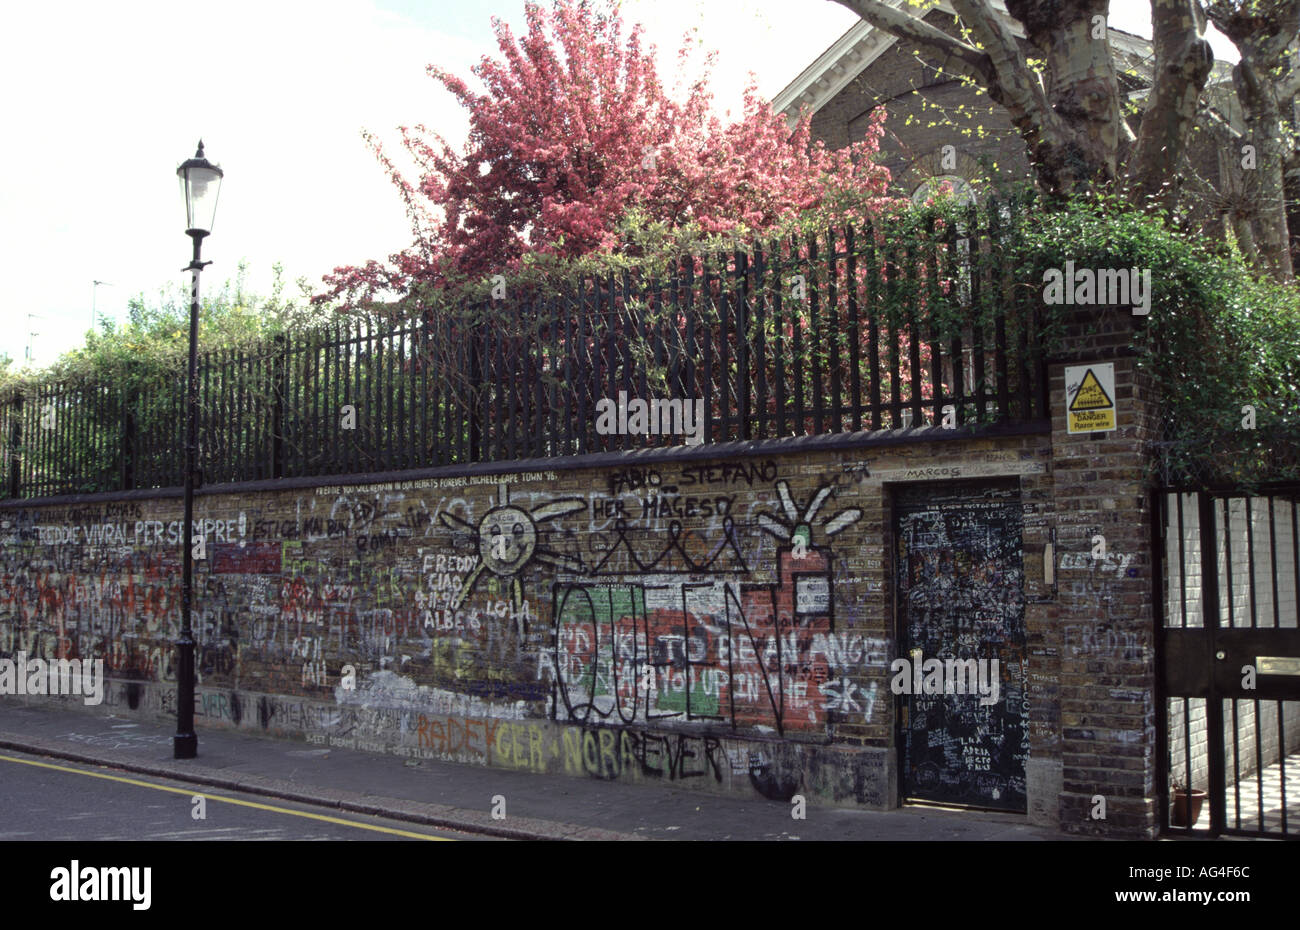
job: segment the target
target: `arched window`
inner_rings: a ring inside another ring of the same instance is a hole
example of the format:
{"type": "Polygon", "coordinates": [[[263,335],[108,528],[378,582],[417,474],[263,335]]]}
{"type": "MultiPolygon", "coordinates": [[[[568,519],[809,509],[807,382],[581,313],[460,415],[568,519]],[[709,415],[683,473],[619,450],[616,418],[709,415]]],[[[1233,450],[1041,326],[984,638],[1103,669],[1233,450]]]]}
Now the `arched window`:
{"type": "MultiPolygon", "coordinates": [[[[911,198],[914,205],[922,205],[931,197],[950,189],[956,203],[962,206],[977,204],[974,190],[968,181],[957,175],[939,175],[926,180],[913,191],[911,198]]],[[[956,262],[964,271],[955,274],[959,301],[965,305],[970,301],[970,271],[969,266],[970,244],[969,238],[959,238],[956,243],[957,251],[956,262]]],[[[958,224],[958,233],[965,233],[964,224],[958,224]]]]}
{"type": "Polygon", "coordinates": [[[924,204],[926,200],[944,190],[945,185],[949,185],[957,202],[962,205],[976,204],[977,200],[973,189],[969,182],[960,176],[952,175],[942,175],[928,179],[918,186],[912,194],[911,199],[914,204],[919,205],[924,204]]]}

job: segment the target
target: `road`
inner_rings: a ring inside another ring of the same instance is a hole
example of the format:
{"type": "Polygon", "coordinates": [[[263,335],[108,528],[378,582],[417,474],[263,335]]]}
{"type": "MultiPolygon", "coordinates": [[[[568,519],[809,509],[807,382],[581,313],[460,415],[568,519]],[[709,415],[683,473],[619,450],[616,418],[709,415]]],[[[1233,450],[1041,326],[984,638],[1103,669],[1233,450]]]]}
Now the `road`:
{"type": "Polygon", "coordinates": [[[42,840],[59,841],[106,840],[374,840],[438,841],[492,838],[402,821],[350,813],[270,798],[3,750],[0,757],[0,841],[42,840]]]}

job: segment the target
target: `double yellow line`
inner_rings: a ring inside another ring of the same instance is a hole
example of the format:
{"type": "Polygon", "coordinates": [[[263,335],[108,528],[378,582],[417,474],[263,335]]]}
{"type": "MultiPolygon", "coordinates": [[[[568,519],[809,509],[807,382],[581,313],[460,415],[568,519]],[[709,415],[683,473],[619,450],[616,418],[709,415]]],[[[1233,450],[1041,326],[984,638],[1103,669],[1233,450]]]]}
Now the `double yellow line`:
{"type": "Polygon", "coordinates": [[[187,789],[155,784],[135,779],[94,772],[62,765],[41,762],[0,754],[0,760],[112,781],[135,786],[193,797],[202,797],[209,800],[367,830],[415,839],[453,841],[452,837],[444,837],[369,824],[361,822],[227,797],[187,789]]]}

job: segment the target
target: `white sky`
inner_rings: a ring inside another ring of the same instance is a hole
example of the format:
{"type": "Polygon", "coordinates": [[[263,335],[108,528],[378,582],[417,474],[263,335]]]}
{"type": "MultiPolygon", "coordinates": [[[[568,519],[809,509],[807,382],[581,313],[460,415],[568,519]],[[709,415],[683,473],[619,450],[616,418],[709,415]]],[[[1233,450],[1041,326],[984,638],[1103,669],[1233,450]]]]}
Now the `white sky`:
{"type": "MultiPolygon", "coordinates": [[[[0,351],[22,363],[30,340],[37,366],[82,342],[91,320],[93,279],[105,281],[94,300],[98,313],[123,320],[128,297],[142,293],[152,299],[167,282],[184,283],[190,247],[175,170],[203,137],[208,156],[226,170],[213,235],[204,244],[206,292],[234,274],[238,259],[248,260],[251,290],[268,292],[273,262],[282,262],[289,282],[304,274],[315,284],[334,266],[384,258],[409,244],[410,233],[399,197],[359,136],[363,126],[381,135],[392,155],[401,151],[397,125],[423,122],[459,145],[468,123],[456,102],[423,71],[431,61],[465,77],[483,54],[497,55],[489,19],[495,13],[523,33],[523,0],[492,0],[484,5],[443,0],[229,0],[207,4],[100,1],[9,4],[0,45],[0,85],[5,88],[6,145],[0,147],[0,250],[7,272],[0,351]]],[[[623,0],[624,19],[642,22],[660,52],[669,81],[683,34],[695,26],[704,46],[719,50],[714,86],[720,108],[740,108],[743,85],[752,69],[764,96],[774,96],[855,22],[854,14],[828,0],[623,0]]],[[[1111,25],[1149,36],[1148,0],[1112,0],[1111,25]]],[[[1213,34],[1217,57],[1236,60],[1230,45],[1213,34]]]]}

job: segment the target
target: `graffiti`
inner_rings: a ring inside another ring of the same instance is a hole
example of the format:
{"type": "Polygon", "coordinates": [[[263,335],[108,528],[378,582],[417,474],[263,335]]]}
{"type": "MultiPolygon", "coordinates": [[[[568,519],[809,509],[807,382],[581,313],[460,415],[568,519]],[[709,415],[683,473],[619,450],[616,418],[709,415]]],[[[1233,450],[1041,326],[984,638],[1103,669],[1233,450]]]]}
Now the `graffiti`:
{"type": "Polygon", "coordinates": [[[567,587],[557,593],[557,636],[553,669],[558,696],[567,718],[579,722],[612,718],[625,723],[662,719],[752,721],[780,726],[786,709],[810,711],[808,682],[795,680],[803,669],[811,670],[807,642],[787,633],[784,645],[773,625],[761,630],[743,614],[750,595],[733,585],[678,585],[644,586],[567,587]],[[783,644],[787,661],[780,660],[783,644]]]}
{"type": "Polygon", "coordinates": [[[212,572],[219,574],[235,574],[239,575],[256,574],[276,575],[282,571],[281,553],[283,548],[275,543],[264,542],[248,543],[241,541],[239,543],[215,544],[212,548],[212,572]]]}
{"type": "Polygon", "coordinates": [[[648,488],[657,488],[662,486],[663,482],[662,477],[658,471],[653,469],[629,468],[615,471],[607,478],[608,493],[611,498],[627,491],[635,491],[648,488]]]}
{"type": "Polygon", "coordinates": [[[485,570],[501,578],[509,579],[512,604],[519,610],[524,600],[522,583],[519,574],[533,561],[556,568],[581,568],[581,563],[574,557],[561,554],[539,545],[537,524],[564,516],[586,508],[585,502],[575,498],[556,499],[539,505],[528,511],[510,504],[508,485],[500,484],[497,501],[476,525],[448,511],[440,515],[445,525],[452,529],[461,528],[476,533],[479,550],[479,562],[467,580],[453,607],[459,607],[472,590],[485,570]]]}
{"type": "Polygon", "coordinates": [[[1018,486],[998,483],[960,488],[904,487],[895,494],[896,585],[901,606],[899,654],[892,669],[900,674],[890,684],[895,693],[903,693],[903,771],[909,793],[928,800],[954,801],[1015,810],[1025,807],[1023,787],[1016,791],[1011,783],[1022,784],[1030,733],[1023,713],[1027,663],[1023,584],[1022,512],[1018,486]],[[942,673],[965,665],[967,677],[960,688],[942,673]],[[977,692],[971,686],[976,668],[983,674],[977,692]],[[902,677],[903,671],[917,673],[912,684],[902,677]],[[929,679],[920,689],[922,670],[929,679]],[[986,770],[996,777],[979,777],[986,770]]]}
{"type": "MultiPolygon", "coordinates": [[[[316,745],[588,776],[721,783],[736,769],[723,749],[739,738],[824,740],[833,722],[880,723],[888,651],[883,632],[853,627],[858,605],[842,620],[846,556],[832,550],[863,517],[858,506],[835,506],[836,482],[793,491],[773,460],[624,468],[593,478],[573,494],[521,489],[515,477],[481,476],[201,499],[198,523],[210,555],[195,570],[196,714],[208,724],[303,736],[316,745]],[[342,688],[341,669],[355,668],[355,688],[342,688]]],[[[111,700],[126,710],[175,713],[175,639],[180,627],[181,523],[169,500],[112,509],[110,505],[9,511],[0,536],[0,653],[104,658],[111,700]]],[[[799,779],[775,749],[747,749],[738,779],[775,798],[799,779]]],[[[879,589],[877,576],[853,580],[853,596],[879,589]]]]}
{"type": "MultiPolygon", "coordinates": [[[[818,514],[833,492],[828,485],[818,490],[802,510],[792,501],[786,481],[777,483],[783,516],[761,515],[760,527],[790,545],[778,551],[776,584],[741,582],[749,570],[740,553],[734,520],[724,518],[722,538],[693,557],[677,522],[662,549],[646,560],[637,555],[626,524],[619,524],[610,547],[586,574],[594,580],[557,583],[552,608],[554,631],[551,653],[538,664],[538,675],[555,687],[555,717],[581,723],[613,721],[625,724],[655,720],[726,721],[734,728],[750,726],[774,731],[811,730],[827,722],[826,712],[870,715],[875,696],[847,678],[848,668],[862,661],[863,637],[834,639],[832,578],[829,549],[808,546],[815,528],[830,538],[858,520],[862,512],[850,507],[819,523],[818,514]],[[734,579],[698,580],[704,574],[732,575],[734,579]],[[592,576],[621,575],[620,581],[592,576]]],[[[756,475],[739,471],[734,480],[756,475]]]]}
{"type": "Polygon", "coordinates": [[[1118,629],[1107,623],[1090,622],[1081,624],[1065,624],[1064,629],[1064,647],[1070,657],[1090,656],[1116,658],[1124,660],[1146,660],[1146,646],[1137,632],[1118,629]]]}
{"type": "Polygon", "coordinates": [[[800,788],[802,781],[802,769],[797,758],[792,760],[783,754],[780,758],[773,757],[777,754],[773,748],[772,755],[763,750],[751,750],[748,754],[748,773],[750,781],[755,790],[768,799],[784,802],[788,802],[800,788]]]}
{"type": "Polygon", "coordinates": [[[1134,554],[1124,554],[1111,550],[1101,557],[1094,558],[1090,552],[1066,552],[1062,554],[1059,568],[1063,571],[1076,570],[1094,570],[1105,573],[1113,573],[1119,575],[1126,575],[1128,567],[1134,558],[1134,554]]]}
{"type": "Polygon", "coordinates": [[[257,719],[261,729],[273,731],[281,730],[292,732],[324,732],[337,728],[342,718],[340,710],[308,701],[287,700],[264,695],[259,698],[257,705],[257,719]]]}
{"type": "Polygon", "coordinates": [[[837,711],[845,716],[860,715],[866,722],[871,720],[879,684],[873,682],[866,688],[846,676],[826,683],[821,686],[822,694],[828,698],[824,706],[827,711],[837,711]]]}
{"type": "Polygon", "coordinates": [[[738,485],[743,484],[747,487],[752,487],[757,483],[763,484],[774,481],[778,473],[777,464],[771,460],[766,460],[761,463],[747,463],[743,462],[712,465],[684,466],[680,475],[684,484],[709,484],[738,485]]]}
{"type": "Polygon", "coordinates": [[[1077,603],[1092,603],[1098,608],[1097,618],[1105,623],[1112,619],[1112,610],[1116,601],[1114,585],[1118,579],[1136,576],[1137,570],[1130,567],[1135,555],[1111,551],[1095,559],[1090,551],[1062,553],[1060,564],[1060,571],[1086,573],[1083,577],[1076,577],[1067,582],[1062,578],[1062,586],[1077,603]]]}
{"type": "Polygon", "coordinates": [[[100,522],[91,524],[68,524],[36,525],[31,528],[37,542],[44,546],[142,546],[180,543],[181,521],[172,521],[165,524],[161,521],[136,521],[129,531],[127,523],[100,522]]]}
{"type": "Polygon", "coordinates": [[[478,720],[458,717],[428,718],[421,713],[417,722],[418,748],[428,748],[439,758],[458,759],[467,755],[474,761],[486,762],[500,722],[490,718],[478,720]]]}
{"type": "Polygon", "coordinates": [[[589,543],[594,563],[587,571],[587,575],[639,575],[651,572],[674,572],[688,574],[720,573],[725,574],[744,573],[748,571],[741,549],[734,520],[729,516],[723,519],[722,538],[712,544],[695,533],[686,531],[680,521],[674,521],[668,526],[667,540],[658,548],[653,540],[666,534],[650,530],[635,531],[623,520],[616,521],[613,534],[592,534],[589,543]]]}
{"type": "Polygon", "coordinates": [[[662,493],[648,495],[641,504],[641,519],[663,519],[667,518],[688,519],[707,518],[726,515],[734,508],[735,496],[699,497],[689,495],[685,496],[675,494],[662,493]]]}
{"type": "MultiPolygon", "coordinates": [[[[642,723],[651,719],[716,720],[779,731],[815,729],[836,715],[870,719],[874,696],[868,684],[852,677],[868,664],[884,665],[881,645],[834,630],[830,551],[819,545],[791,560],[818,533],[831,538],[861,516],[856,507],[819,519],[833,488],[823,486],[797,507],[784,480],[776,483],[780,511],[760,514],[758,529],[781,542],[770,584],[754,581],[732,494],[676,494],[677,487],[713,484],[748,488],[774,478],[774,462],[687,467],[672,479],[653,469],[627,469],[612,477],[612,491],[646,493],[633,505],[593,507],[580,498],[559,498],[519,507],[503,481],[486,513],[474,520],[470,501],[347,490],[319,508],[320,493],[296,501],[288,516],[248,508],[198,523],[215,540],[197,576],[196,662],[201,682],[234,684],[250,675],[261,690],[297,695],[331,692],[340,665],[359,662],[363,678],[391,669],[436,676],[461,694],[483,689],[547,699],[547,713],[582,722],[642,723]],[[550,520],[601,510],[619,514],[609,531],[587,534],[588,554],[566,554],[543,542],[538,529],[550,520]],[[551,598],[541,605],[524,595],[525,576],[534,564],[557,572],[551,598]],[[311,548],[314,541],[366,540],[346,563],[311,548]],[[410,537],[453,529],[448,552],[445,535],[405,556],[410,537]],[[540,611],[550,613],[542,641],[531,633],[540,611]],[[477,541],[474,554],[453,550],[467,538],[477,541]],[[669,513],[674,515],[665,532],[652,528],[669,513]]],[[[130,543],[115,562],[92,575],[48,571],[28,560],[29,570],[0,578],[0,605],[15,622],[0,624],[5,646],[42,656],[102,654],[109,672],[136,681],[167,680],[173,673],[171,640],[179,626],[178,552],[167,551],[169,522],[135,510],[130,524],[105,520],[105,511],[88,508],[69,524],[67,511],[17,521],[16,529],[53,550],[90,539],[130,543]]]]}
{"type": "Polygon", "coordinates": [[[725,758],[720,739],[708,736],[699,737],[682,734],[662,734],[628,728],[607,728],[581,729],[569,727],[562,731],[562,752],[566,774],[583,774],[606,780],[615,780],[629,775],[670,780],[710,777],[721,783],[725,758]]]}
{"type": "Polygon", "coordinates": [[[501,701],[417,683],[414,679],[386,670],[374,672],[351,692],[338,687],[334,698],[340,705],[399,708],[434,715],[472,717],[490,717],[498,719],[524,719],[527,714],[526,700],[501,701]]]}
{"type": "MultiPolygon", "coordinates": [[[[800,518],[798,509],[790,496],[788,483],[780,480],[776,485],[785,518],[760,513],[758,520],[761,529],[779,539],[793,543],[798,538],[806,544],[810,541],[816,518],[822,506],[833,492],[829,485],[824,485],[817,491],[800,518]]],[[[828,537],[833,537],[859,519],[863,513],[856,508],[849,508],[838,513],[824,522],[820,530],[828,537]]]]}

